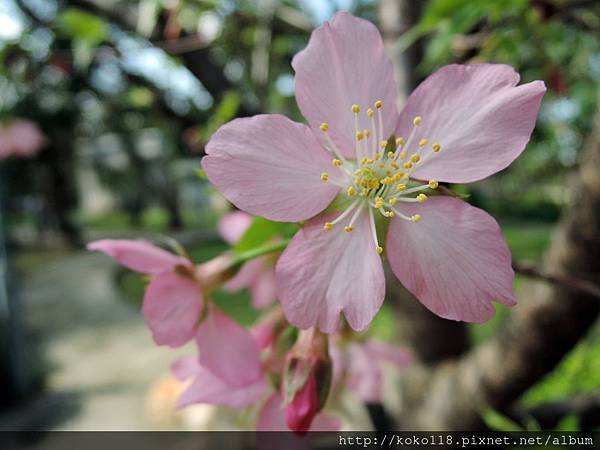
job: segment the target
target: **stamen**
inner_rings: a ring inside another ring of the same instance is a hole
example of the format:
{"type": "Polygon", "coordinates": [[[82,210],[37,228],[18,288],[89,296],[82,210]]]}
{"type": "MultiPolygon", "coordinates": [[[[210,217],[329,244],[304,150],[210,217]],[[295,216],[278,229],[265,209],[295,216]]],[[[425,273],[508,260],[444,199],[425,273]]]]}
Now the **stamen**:
{"type": "Polygon", "coordinates": [[[441,150],[441,145],[437,142],[432,145],[432,147],[433,151],[437,153],[438,152],[441,150]]]}
{"type": "Polygon", "coordinates": [[[360,201],[360,199],[357,199],[343,212],[334,220],[331,222],[326,222],[324,226],[325,231],[326,230],[331,230],[335,224],[339,223],[342,220],[346,217],[353,211],[360,201]]]}
{"type": "Polygon", "coordinates": [[[380,140],[384,139],[383,133],[383,129],[382,114],[381,110],[382,106],[382,102],[381,100],[377,100],[374,104],[377,110],[378,126],[378,135],[380,140]]]}
{"type": "Polygon", "coordinates": [[[436,190],[438,186],[438,181],[434,180],[429,180],[428,184],[429,188],[436,190]]]}
{"type": "Polygon", "coordinates": [[[349,233],[353,231],[353,226],[358,217],[362,211],[364,204],[362,202],[356,210],[350,221],[350,223],[346,226],[344,230],[349,233]]]}
{"type": "Polygon", "coordinates": [[[420,193],[416,198],[419,203],[423,203],[427,201],[428,198],[426,194],[420,193]]]}
{"type": "Polygon", "coordinates": [[[427,145],[428,141],[428,139],[424,138],[422,138],[419,142],[419,147],[421,147],[421,148],[427,145]]]}
{"type": "Polygon", "coordinates": [[[335,167],[340,167],[342,165],[342,161],[341,160],[336,158],[332,160],[332,165],[335,167]]]}
{"type": "Polygon", "coordinates": [[[423,217],[419,214],[414,214],[416,215],[411,216],[411,218],[410,218],[413,223],[419,222],[422,218],[423,217]]]}
{"type": "Polygon", "coordinates": [[[327,172],[323,172],[320,177],[323,182],[327,182],[329,179],[329,174],[327,172]]]}

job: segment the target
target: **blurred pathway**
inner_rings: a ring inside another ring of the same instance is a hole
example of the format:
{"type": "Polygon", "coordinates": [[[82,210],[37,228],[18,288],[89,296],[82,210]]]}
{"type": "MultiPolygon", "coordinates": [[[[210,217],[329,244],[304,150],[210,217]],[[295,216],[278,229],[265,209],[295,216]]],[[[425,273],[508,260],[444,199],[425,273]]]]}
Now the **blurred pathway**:
{"type": "Polygon", "coordinates": [[[81,252],[58,258],[32,271],[21,282],[21,295],[24,320],[28,332],[35,334],[41,348],[47,373],[45,393],[28,404],[0,417],[0,429],[47,428],[66,430],[124,430],[153,428],[144,418],[144,397],[151,383],[165,373],[176,356],[172,350],[157,347],[153,344],[139,312],[134,310],[123,300],[114,283],[115,263],[104,255],[81,252]]]}

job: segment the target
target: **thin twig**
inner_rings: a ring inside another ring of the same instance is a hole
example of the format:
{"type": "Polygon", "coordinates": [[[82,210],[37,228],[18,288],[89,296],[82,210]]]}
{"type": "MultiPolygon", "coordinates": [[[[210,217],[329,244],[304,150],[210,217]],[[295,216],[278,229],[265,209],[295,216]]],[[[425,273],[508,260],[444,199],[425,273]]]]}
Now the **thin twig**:
{"type": "Polygon", "coordinates": [[[524,263],[513,263],[513,267],[516,273],[532,278],[538,279],[563,287],[584,293],[594,297],[600,300],[600,286],[592,282],[571,276],[567,274],[551,273],[545,271],[536,265],[524,263]]]}

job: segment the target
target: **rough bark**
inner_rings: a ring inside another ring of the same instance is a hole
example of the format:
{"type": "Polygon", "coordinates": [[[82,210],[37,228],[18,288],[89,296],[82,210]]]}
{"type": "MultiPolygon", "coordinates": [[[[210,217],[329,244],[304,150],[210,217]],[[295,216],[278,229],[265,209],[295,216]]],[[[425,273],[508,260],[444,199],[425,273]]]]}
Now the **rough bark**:
{"type": "MultiPolygon", "coordinates": [[[[400,381],[399,392],[404,403],[403,414],[396,419],[402,428],[415,429],[474,429],[482,426],[479,413],[486,405],[498,410],[505,410],[523,393],[544,375],[552,370],[561,359],[586,333],[598,316],[600,305],[596,296],[568,286],[537,281],[532,283],[512,311],[505,328],[496,337],[474,349],[462,357],[433,369],[418,365],[407,371],[400,381]]],[[[594,283],[600,278],[600,261],[597,257],[600,251],[600,111],[596,117],[594,131],[587,141],[578,175],[572,186],[572,201],[556,231],[549,250],[544,259],[542,271],[594,283]]]]}

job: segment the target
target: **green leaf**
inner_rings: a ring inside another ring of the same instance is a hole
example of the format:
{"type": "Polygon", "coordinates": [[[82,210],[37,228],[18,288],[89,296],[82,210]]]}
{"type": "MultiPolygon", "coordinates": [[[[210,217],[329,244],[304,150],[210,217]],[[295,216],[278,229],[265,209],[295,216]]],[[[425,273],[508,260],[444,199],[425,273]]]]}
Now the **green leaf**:
{"type": "Polygon", "coordinates": [[[101,19],[91,14],[85,12],[76,8],[68,8],[59,15],[57,20],[60,27],[63,32],[70,37],[77,40],[85,41],[92,46],[96,45],[105,40],[108,34],[108,25],[101,19]]]}
{"type": "Polygon", "coordinates": [[[497,431],[524,431],[522,427],[509,418],[490,408],[487,409],[482,412],[482,417],[487,426],[491,429],[497,431]]]}
{"type": "Polygon", "coordinates": [[[270,221],[260,217],[256,217],[250,226],[243,235],[239,242],[234,248],[235,254],[240,254],[260,246],[275,236],[284,234],[289,225],[284,223],[270,221]]]}
{"type": "Polygon", "coordinates": [[[564,417],[560,420],[556,426],[554,431],[580,431],[580,420],[578,416],[574,414],[569,414],[564,417]]]}

